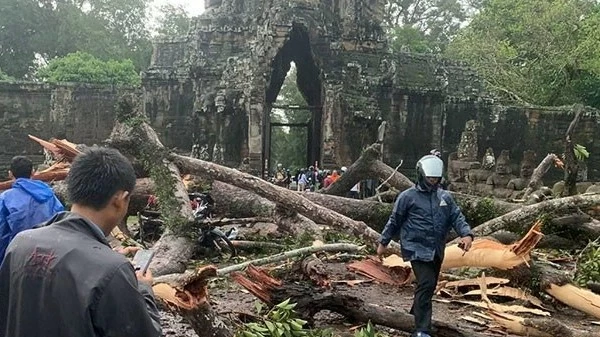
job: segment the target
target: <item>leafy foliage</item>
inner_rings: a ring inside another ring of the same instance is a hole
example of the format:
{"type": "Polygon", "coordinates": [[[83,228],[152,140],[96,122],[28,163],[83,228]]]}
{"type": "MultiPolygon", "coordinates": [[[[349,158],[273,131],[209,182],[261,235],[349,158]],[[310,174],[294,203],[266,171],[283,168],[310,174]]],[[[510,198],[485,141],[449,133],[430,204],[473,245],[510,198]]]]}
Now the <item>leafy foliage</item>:
{"type": "Polygon", "coordinates": [[[10,81],[14,80],[14,78],[6,74],[1,70],[3,69],[0,69],[0,81],[10,81]]]}
{"type": "Polygon", "coordinates": [[[48,65],[40,69],[37,73],[37,77],[48,82],[77,82],[107,84],[126,85],[131,85],[135,86],[140,84],[140,78],[132,61],[128,60],[118,61],[115,60],[103,61],[87,53],[81,52],[76,52],[62,57],[51,60],[48,65]]]}
{"type": "Polygon", "coordinates": [[[0,12],[0,21],[2,25],[0,32],[0,66],[10,75],[17,77],[31,76],[39,63],[78,51],[83,51],[104,59],[131,59],[137,70],[144,68],[150,59],[151,45],[146,27],[146,11],[149,0],[4,0],[0,12]]]}
{"type": "Polygon", "coordinates": [[[575,144],[574,149],[573,148],[575,156],[578,161],[582,161],[588,158],[590,154],[587,150],[585,146],[579,144],[575,144]]]}
{"type": "Polygon", "coordinates": [[[501,0],[489,0],[468,27],[462,30],[449,46],[447,52],[449,56],[467,61],[475,67],[487,82],[489,88],[509,99],[544,105],[559,105],[580,102],[595,106],[600,106],[600,95],[596,89],[600,83],[600,47],[598,43],[600,36],[600,7],[594,0],[531,0],[523,1],[501,0]]]}
{"type": "Polygon", "coordinates": [[[158,19],[158,27],[156,31],[159,36],[164,37],[170,37],[187,34],[190,24],[190,15],[186,9],[181,5],[166,4],[160,7],[161,16],[158,19]]]}
{"type": "Polygon", "coordinates": [[[472,1],[448,0],[389,0],[386,7],[385,23],[389,29],[393,49],[397,51],[404,50],[421,53],[442,52],[449,42],[459,30],[461,25],[473,14],[480,5],[478,0],[472,1]]]}
{"type": "Polygon", "coordinates": [[[386,335],[376,332],[372,325],[370,321],[369,321],[366,326],[367,327],[363,327],[355,332],[354,337],[385,337],[386,335]]]}
{"type": "MultiPolygon", "coordinates": [[[[289,298],[283,302],[278,304],[265,314],[260,322],[253,322],[244,324],[242,329],[237,332],[236,337],[298,337],[302,336],[325,337],[332,337],[332,333],[328,331],[318,330],[312,330],[305,328],[307,321],[297,318],[293,309],[297,304],[291,303],[289,298]]],[[[263,308],[261,303],[257,302],[256,307],[258,314],[262,314],[263,308]]]]}
{"type": "Polygon", "coordinates": [[[590,242],[586,248],[580,252],[580,256],[577,262],[577,271],[575,277],[575,282],[581,286],[585,286],[589,282],[600,282],[600,243],[596,242],[590,242]]]}

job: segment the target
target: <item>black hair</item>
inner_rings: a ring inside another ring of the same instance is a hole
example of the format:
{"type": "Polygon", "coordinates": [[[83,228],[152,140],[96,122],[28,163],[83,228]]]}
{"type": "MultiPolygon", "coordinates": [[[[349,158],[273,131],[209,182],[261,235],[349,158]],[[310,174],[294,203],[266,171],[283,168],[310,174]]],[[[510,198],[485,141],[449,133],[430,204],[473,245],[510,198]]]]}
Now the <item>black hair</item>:
{"type": "Polygon", "coordinates": [[[12,158],[10,170],[15,178],[30,178],[33,172],[33,166],[32,161],[28,158],[24,156],[16,156],[12,158]]]}
{"type": "Polygon", "coordinates": [[[98,147],[92,147],[87,149],[81,154],[76,157],[71,166],[67,179],[67,188],[69,200],[73,203],[100,210],[106,207],[112,197],[119,191],[123,191],[132,192],[135,186],[136,180],[134,168],[128,159],[115,149],[98,147]]]}

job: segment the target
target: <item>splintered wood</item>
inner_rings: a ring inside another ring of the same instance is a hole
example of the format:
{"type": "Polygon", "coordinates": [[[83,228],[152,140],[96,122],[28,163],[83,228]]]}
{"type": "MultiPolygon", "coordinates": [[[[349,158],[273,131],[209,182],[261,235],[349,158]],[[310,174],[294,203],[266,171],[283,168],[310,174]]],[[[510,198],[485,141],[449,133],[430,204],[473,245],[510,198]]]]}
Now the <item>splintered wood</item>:
{"type": "Polygon", "coordinates": [[[566,284],[561,286],[554,284],[550,284],[548,288],[545,291],[553,297],[565,304],[576,309],[586,313],[596,318],[600,318],[600,296],[588,290],[580,288],[572,284],[566,284]]]}
{"type": "MultiPolygon", "coordinates": [[[[76,149],[76,144],[70,142],[66,140],[51,139],[49,142],[30,135],[29,138],[37,142],[45,149],[51,152],[56,162],[46,169],[38,172],[34,172],[32,179],[38,180],[46,182],[59,181],[66,179],[70,167],[70,163],[80,151],[76,149]]],[[[13,180],[0,182],[0,191],[12,188],[13,180]]]]}
{"type": "Polygon", "coordinates": [[[350,270],[367,277],[377,282],[398,286],[402,286],[406,284],[410,281],[411,270],[410,265],[406,266],[384,266],[380,260],[376,257],[371,256],[364,260],[351,263],[346,267],[350,270]]]}

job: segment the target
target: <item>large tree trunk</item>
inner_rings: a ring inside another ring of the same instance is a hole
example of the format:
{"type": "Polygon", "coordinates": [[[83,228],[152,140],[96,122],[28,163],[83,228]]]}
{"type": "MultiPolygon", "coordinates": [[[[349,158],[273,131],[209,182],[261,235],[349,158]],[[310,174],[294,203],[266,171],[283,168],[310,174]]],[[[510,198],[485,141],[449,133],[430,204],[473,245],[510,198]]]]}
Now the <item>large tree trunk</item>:
{"type": "Polygon", "coordinates": [[[525,230],[534,220],[542,214],[557,214],[561,215],[573,213],[579,209],[583,210],[595,207],[600,203],[600,194],[592,194],[588,195],[580,195],[544,201],[539,203],[522,207],[499,217],[492,219],[477,227],[473,231],[476,236],[486,236],[500,230],[517,228],[525,230]]]}
{"type": "Polygon", "coordinates": [[[186,188],[181,179],[181,175],[177,167],[165,158],[167,152],[156,133],[145,121],[145,117],[141,109],[142,104],[136,94],[126,94],[118,101],[117,118],[110,137],[105,143],[120,150],[124,154],[143,162],[146,170],[153,174],[152,178],[156,185],[162,216],[168,226],[164,233],[154,246],[156,253],[150,267],[155,276],[180,272],[184,272],[186,263],[191,257],[194,250],[194,242],[189,236],[187,225],[192,221],[192,209],[186,188]]]}
{"type": "MultiPolygon", "coordinates": [[[[316,204],[299,194],[267,182],[257,177],[229,168],[212,163],[175,154],[171,154],[170,157],[183,172],[201,176],[205,176],[231,184],[247,190],[252,191],[263,197],[269,198],[285,208],[295,211],[318,223],[345,230],[361,238],[366,242],[375,245],[381,234],[369,227],[363,222],[356,221],[320,205],[316,204]]],[[[392,248],[400,249],[397,244],[392,244],[392,248]]]]}
{"type": "MultiPolygon", "coordinates": [[[[229,217],[266,217],[281,218],[277,211],[275,203],[265,198],[261,197],[250,191],[221,182],[215,181],[212,186],[211,195],[215,201],[217,214],[229,217]]],[[[344,215],[354,220],[365,222],[368,226],[377,230],[381,230],[385,224],[391,212],[392,208],[392,204],[383,204],[378,202],[353,199],[311,192],[304,192],[300,195],[315,203],[325,207],[333,211],[344,215]]],[[[299,228],[305,228],[311,230],[319,229],[313,221],[310,225],[304,223],[309,220],[302,216],[293,215],[287,219],[290,223],[287,227],[295,222],[299,228]]]]}
{"type": "Polygon", "coordinates": [[[318,224],[304,216],[296,212],[287,210],[276,205],[275,203],[252,192],[232,185],[215,180],[212,185],[211,195],[215,202],[216,214],[229,217],[269,217],[276,223],[281,232],[290,234],[299,237],[305,234],[309,234],[316,238],[321,238],[322,232],[318,224]]]}
{"type": "MultiPolygon", "coordinates": [[[[285,284],[278,280],[271,277],[262,270],[250,266],[246,273],[247,277],[239,273],[232,274],[234,280],[264,302],[270,305],[274,305],[289,299],[291,303],[296,303],[295,311],[308,321],[312,321],[314,315],[323,310],[329,310],[343,315],[354,322],[365,323],[369,321],[373,323],[386,326],[403,331],[412,332],[415,328],[413,316],[409,314],[393,308],[370,303],[351,295],[346,294],[342,291],[319,288],[306,284],[293,283],[285,284]]],[[[444,337],[477,337],[483,335],[471,330],[465,330],[454,324],[433,320],[433,328],[435,336],[444,337]]]]}

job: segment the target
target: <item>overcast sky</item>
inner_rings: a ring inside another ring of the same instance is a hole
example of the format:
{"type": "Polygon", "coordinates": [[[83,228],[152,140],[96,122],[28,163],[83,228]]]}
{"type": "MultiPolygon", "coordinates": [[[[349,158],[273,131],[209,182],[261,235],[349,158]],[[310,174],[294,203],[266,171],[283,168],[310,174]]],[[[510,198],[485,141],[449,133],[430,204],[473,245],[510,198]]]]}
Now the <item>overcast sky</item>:
{"type": "Polygon", "coordinates": [[[198,15],[202,13],[204,9],[204,0],[154,0],[154,4],[157,9],[162,5],[169,3],[175,5],[182,5],[193,15],[198,15]]]}

